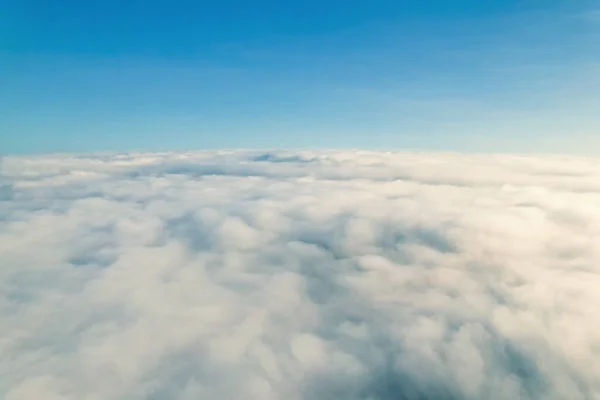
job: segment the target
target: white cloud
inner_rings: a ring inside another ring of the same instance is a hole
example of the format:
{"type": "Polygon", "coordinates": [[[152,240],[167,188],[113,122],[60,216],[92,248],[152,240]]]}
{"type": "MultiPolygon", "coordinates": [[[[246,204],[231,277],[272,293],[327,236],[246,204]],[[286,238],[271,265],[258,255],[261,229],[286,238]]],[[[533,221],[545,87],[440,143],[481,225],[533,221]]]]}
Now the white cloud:
{"type": "Polygon", "coordinates": [[[0,200],[0,396],[8,400],[49,399],[373,399],[600,399],[600,215],[600,160],[594,158],[357,152],[219,152],[108,155],[5,157],[1,163],[0,200]]]}

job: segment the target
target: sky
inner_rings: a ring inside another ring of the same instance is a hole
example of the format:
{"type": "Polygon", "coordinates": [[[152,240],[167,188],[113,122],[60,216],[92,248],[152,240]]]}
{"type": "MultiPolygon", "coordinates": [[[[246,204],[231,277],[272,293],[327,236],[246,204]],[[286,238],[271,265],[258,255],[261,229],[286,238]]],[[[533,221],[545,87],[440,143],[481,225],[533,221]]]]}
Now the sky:
{"type": "Polygon", "coordinates": [[[584,0],[561,1],[549,0],[315,1],[218,1],[214,0],[78,1],[0,0],[0,153],[23,153],[240,148],[351,148],[471,151],[599,153],[600,136],[600,2],[584,0]]]}

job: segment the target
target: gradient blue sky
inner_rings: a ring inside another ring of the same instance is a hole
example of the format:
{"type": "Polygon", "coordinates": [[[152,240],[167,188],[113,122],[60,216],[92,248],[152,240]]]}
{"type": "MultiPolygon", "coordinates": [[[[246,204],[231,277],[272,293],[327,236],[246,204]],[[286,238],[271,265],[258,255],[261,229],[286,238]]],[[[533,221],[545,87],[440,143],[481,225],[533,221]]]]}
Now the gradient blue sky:
{"type": "Polygon", "coordinates": [[[0,0],[0,153],[74,151],[203,149],[208,148],[320,148],[429,149],[436,150],[600,153],[600,1],[511,0],[350,1],[116,0],[82,1],[0,0]]]}

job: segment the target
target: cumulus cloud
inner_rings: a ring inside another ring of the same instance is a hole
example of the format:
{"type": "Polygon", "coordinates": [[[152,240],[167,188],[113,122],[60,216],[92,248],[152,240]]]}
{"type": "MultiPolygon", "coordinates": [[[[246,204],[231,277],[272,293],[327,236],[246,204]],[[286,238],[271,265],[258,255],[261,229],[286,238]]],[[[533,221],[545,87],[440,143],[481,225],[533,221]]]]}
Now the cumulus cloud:
{"type": "Polygon", "coordinates": [[[353,399],[357,400],[556,399],[600,399],[600,160],[591,158],[364,152],[268,152],[214,151],[185,153],[54,155],[3,158],[0,174],[0,397],[9,400],[70,399],[353,399]]]}

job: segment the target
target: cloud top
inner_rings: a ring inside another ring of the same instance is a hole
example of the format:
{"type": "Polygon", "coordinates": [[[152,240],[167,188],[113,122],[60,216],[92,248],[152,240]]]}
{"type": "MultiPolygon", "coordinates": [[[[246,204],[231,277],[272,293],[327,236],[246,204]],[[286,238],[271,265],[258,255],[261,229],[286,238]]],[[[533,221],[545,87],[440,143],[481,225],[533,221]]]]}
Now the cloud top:
{"type": "Polygon", "coordinates": [[[213,151],[209,152],[64,155],[3,158],[0,174],[0,393],[6,400],[53,399],[354,399],[359,400],[484,399],[600,399],[600,293],[600,160],[594,158],[543,156],[389,153],[360,151],[282,152],[213,151]]]}

